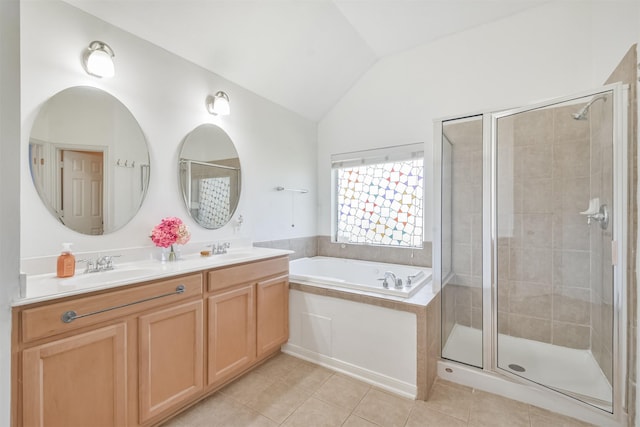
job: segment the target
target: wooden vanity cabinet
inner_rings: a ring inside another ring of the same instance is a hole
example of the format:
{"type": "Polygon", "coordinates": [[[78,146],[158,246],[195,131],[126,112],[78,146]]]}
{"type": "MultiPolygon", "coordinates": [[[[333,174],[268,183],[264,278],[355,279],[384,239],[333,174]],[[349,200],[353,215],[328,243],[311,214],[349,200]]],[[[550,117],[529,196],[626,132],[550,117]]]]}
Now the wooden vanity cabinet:
{"type": "Polygon", "coordinates": [[[253,284],[248,284],[217,293],[207,298],[208,304],[208,385],[214,385],[247,369],[256,360],[255,288],[253,284]]]}
{"type": "Polygon", "coordinates": [[[283,256],[171,278],[14,308],[13,358],[13,389],[16,401],[12,418],[14,427],[71,426],[155,426],[216,390],[279,350],[288,337],[288,256],[283,256]],[[64,315],[71,311],[77,313],[71,321],[63,322],[64,315]]]}
{"type": "Polygon", "coordinates": [[[127,326],[123,322],[34,346],[22,352],[23,419],[22,424],[29,427],[52,426],[127,426],[127,326]]]}
{"type": "Polygon", "coordinates": [[[281,345],[288,340],[288,256],[212,270],[208,274],[208,365],[207,387],[215,388],[243,372],[258,361],[278,351],[281,345]]]}
{"type": "Polygon", "coordinates": [[[257,282],[257,287],[257,305],[256,309],[257,327],[257,358],[260,359],[278,349],[289,339],[289,285],[288,274],[257,282]]]}
{"type": "Polygon", "coordinates": [[[203,390],[204,378],[204,366],[203,303],[200,299],[182,304],[174,305],[142,315],[138,319],[138,336],[139,418],[141,424],[168,410],[179,406],[185,401],[200,394],[203,390]]]}
{"type": "Polygon", "coordinates": [[[18,386],[14,388],[20,397],[14,425],[31,427],[56,426],[135,426],[166,410],[179,407],[188,399],[202,392],[204,355],[203,348],[203,310],[202,306],[203,276],[199,273],[90,295],[67,298],[61,301],[16,308],[18,342],[14,344],[14,364],[18,364],[18,386]],[[77,317],[67,322],[63,320],[65,314],[74,311],[77,317]]]}

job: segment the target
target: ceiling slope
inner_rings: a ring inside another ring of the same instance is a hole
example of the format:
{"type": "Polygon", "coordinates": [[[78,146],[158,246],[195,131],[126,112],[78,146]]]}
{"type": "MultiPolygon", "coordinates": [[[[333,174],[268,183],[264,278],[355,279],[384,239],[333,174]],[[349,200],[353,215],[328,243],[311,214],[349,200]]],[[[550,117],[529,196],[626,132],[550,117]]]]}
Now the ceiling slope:
{"type": "Polygon", "coordinates": [[[80,9],[174,53],[313,121],[319,121],[379,58],[409,49],[445,36],[496,20],[540,4],[545,1],[473,0],[448,0],[444,1],[422,0],[228,0],[64,0],[80,9]]]}

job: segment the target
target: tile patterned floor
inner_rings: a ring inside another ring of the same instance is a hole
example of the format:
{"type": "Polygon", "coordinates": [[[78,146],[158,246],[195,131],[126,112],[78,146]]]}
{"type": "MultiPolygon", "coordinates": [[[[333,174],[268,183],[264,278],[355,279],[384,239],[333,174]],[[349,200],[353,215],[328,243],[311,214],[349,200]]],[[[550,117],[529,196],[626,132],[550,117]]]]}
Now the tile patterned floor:
{"type": "Polygon", "coordinates": [[[462,426],[479,427],[483,426],[500,427],[577,427],[591,425],[529,405],[484,392],[441,380],[436,381],[429,401],[414,401],[394,395],[343,375],[285,354],[280,354],[162,426],[165,427],[259,427],[288,426],[313,427],[317,426],[370,427],[455,427],[462,426]]]}

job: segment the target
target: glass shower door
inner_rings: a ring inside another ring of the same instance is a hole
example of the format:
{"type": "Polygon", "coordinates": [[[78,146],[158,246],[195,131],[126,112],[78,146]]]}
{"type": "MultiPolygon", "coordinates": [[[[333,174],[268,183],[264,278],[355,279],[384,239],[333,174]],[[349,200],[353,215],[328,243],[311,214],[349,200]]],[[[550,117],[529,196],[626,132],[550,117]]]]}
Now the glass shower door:
{"type": "Polygon", "coordinates": [[[498,369],[556,390],[608,411],[612,411],[614,366],[614,269],[612,259],[613,230],[619,226],[614,219],[614,98],[612,90],[592,93],[587,96],[494,115],[493,158],[496,164],[492,204],[495,210],[495,222],[492,226],[494,253],[496,364],[498,369]]]}
{"type": "Polygon", "coordinates": [[[441,262],[442,346],[442,357],[476,367],[483,368],[482,247],[482,237],[483,127],[483,115],[443,121],[442,125],[441,158],[441,246],[442,258],[441,262]]]}

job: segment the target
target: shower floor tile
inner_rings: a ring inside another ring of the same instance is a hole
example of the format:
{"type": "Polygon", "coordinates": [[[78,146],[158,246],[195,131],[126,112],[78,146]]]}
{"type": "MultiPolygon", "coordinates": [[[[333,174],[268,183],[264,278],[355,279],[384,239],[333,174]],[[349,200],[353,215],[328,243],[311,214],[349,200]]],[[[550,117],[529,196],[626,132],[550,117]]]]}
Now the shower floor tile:
{"type": "MultiPolygon", "coordinates": [[[[610,404],[612,396],[612,389],[590,351],[574,349],[500,334],[498,348],[498,366],[512,373],[563,392],[567,392],[593,399],[607,409],[610,404]]],[[[482,334],[480,330],[456,324],[452,330],[442,351],[443,357],[478,367],[482,367],[482,334]]]]}

